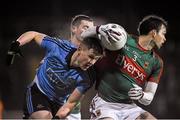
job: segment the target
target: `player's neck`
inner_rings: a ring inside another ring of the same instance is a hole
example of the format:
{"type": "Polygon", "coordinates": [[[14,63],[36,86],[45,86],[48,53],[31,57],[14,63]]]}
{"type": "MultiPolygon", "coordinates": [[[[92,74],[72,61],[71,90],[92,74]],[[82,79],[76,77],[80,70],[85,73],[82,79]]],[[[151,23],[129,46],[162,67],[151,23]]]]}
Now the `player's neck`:
{"type": "Polygon", "coordinates": [[[149,37],[151,36],[139,36],[138,44],[143,48],[147,50],[152,50],[153,46],[154,48],[154,43],[153,43],[151,38],[149,37]]]}
{"type": "Polygon", "coordinates": [[[75,51],[71,58],[70,65],[72,67],[79,67],[78,56],[79,56],[79,52],[77,51],[75,51]]]}
{"type": "Polygon", "coordinates": [[[74,45],[78,47],[80,44],[80,40],[78,40],[75,36],[71,36],[71,41],[74,45]]]}

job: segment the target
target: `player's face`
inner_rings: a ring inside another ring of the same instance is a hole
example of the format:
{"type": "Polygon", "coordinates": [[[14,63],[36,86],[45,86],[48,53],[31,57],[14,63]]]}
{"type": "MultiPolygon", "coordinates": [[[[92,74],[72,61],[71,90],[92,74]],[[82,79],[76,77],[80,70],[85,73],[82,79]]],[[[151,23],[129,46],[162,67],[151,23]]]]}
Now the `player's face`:
{"type": "Polygon", "coordinates": [[[164,44],[162,43],[165,43],[166,39],[165,37],[166,31],[166,27],[163,25],[162,25],[159,31],[159,33],[158,31],[154,38],[154,41],[157,47],[160,48],[162,48],[160,47],[164,44]]]}
{"type": "Polygon", "coordinates": [[[81,33],[86,30],[90,27],[94,26],[94,23],[89,21],[83,20],[82,20],[80,24],[80,25],[75,28],[75,35],[78,40],[81,40],[81,33]]]}
{"type": "Polygon", "coordinates": [[[83,49],[85,50],[81,50],[80,53],[78,61],[79,62],[79,66],[82,70],[86,70],[97,62],[98,59],[102,58],[102,55],[99,55],[95,54],[95,53],[93,49],[83,49]]]}

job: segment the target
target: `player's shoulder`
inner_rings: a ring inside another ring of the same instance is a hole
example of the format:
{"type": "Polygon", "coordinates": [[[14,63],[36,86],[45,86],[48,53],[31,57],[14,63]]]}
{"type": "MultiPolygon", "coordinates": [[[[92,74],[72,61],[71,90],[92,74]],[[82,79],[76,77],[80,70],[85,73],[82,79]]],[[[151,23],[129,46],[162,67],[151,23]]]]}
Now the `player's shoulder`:
{"type": "Polygon", "coordinates": [[[137,44],[138,40],[138,36],[132,34],[128,34],[127,39],[127,44],[132,45],[133,45],[137,44]]]}
{"type": "Polygon", "coordinates": [[[48,36],[46,36],[45,35],[44,40],[54,42],[54,43],[58,43],[61,44],[59,43],[63,44],[61,43],[68,44],[69,44],[69,40],[66,40],[61,38],[48,36]]]}
{"type": "Polygon", "coordinates": [[[70,41],[71,40],[59,38],[57,37],[53,37],[47,36],[44,38],[45,41],[49,41],[55,43],[53,44],[57,44],[60,48],[64,48],[68,49],[75,48],[75,44],[74,46],[70,41]]]}

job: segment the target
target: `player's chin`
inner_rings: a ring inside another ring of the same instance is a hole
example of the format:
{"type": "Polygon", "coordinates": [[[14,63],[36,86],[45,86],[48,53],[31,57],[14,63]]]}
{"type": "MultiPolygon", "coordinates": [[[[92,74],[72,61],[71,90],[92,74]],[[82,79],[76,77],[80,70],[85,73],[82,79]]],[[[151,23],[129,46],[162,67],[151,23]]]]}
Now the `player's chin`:
{"type": "Polygon", "coordinates": [[[162,46],[162,44],[156,44],[156,48],[160,49],[162,46]]]}
{"type": "Polygon", "coordinates": [[[85,67],[81,68],[84,72],[85,71],[89,68],[83,68],[85,67]]]}
{"type": "Polygon", "coordinates": [[[162,46],[162,44],[160,44],[156,47],[158,47],[159,50],[162,46]]]}
{"type": "Polygon", "coordinates": [[[85,65],[87,66],[82,66],[81,69],[85,71],[91,66],[87,65],[89,66],[85,65]]]}

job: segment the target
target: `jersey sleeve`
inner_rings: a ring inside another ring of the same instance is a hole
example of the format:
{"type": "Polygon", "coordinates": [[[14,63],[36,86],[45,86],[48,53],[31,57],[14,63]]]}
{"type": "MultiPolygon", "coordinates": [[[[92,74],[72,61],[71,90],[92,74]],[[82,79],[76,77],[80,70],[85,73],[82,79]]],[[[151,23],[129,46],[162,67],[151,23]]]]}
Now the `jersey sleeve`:
{"type": "Polygon", "coordinates": [[[148,81],[155,82],[155,83],[159,83],[160,79],[162,75],[163,69],[163,61],[158,55],[157,60],[155,64],[151,75],[148,81]]]}
{"type": "Polygon", "coordinates": [[[86,73],[83,80],[79,81],[77,87],[78,90],[83,94],[90,88],[92,87],[95,81],[95,76],[94,67],[93,66],[90,68],[86,71],[85,70],[86,73]]]}
{"type": "Polygon", "coordinates": [[[80,85],[77,86],[77,90],[78,89],[80,93],[84,94],[90,87],[90,85],[89,85],[84,81],[78,84],[80,85]]]}
{"type": "Polygon", "coordinates": [[[53,49],[55,48],[56,44],[54,44],[56,41],[54,38],[47,36],[43,38],[41,45],[42,48],[44,48],[49,52],[53,49]]]}

